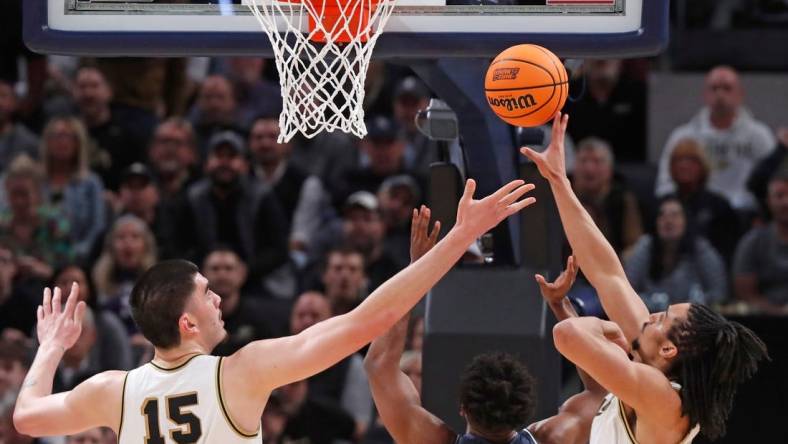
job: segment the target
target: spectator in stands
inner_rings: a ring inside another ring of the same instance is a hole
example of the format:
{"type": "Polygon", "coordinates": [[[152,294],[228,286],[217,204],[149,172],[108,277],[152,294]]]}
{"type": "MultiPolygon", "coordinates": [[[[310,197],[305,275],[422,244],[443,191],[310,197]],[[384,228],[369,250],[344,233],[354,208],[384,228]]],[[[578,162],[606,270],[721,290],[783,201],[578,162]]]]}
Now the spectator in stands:
{"type": "Polygon", "coordinates": [[[9,335],[21,338],[28,337],[32,332],[36,322],[35,311],[40,301],[39,284],[35,281],[21,277],[14,252],[10,245],[0,242],[0,338],[9,335]]]}
{"type": "Polygon", "coordinates": [[[113,113],[110,104],[112,97],[112,91],[101,71],[94,67],[82,67],[77,71],[73,94],[81,119],[85,124],[90,137],[95,144],[90,163],[94,171],[98,173],[107,189],[117,192],[118,186],[118,180],[123,170],[133,163],[142,161],[145,157],[142,148],[146,145],[147,141],[128,128],[127,122],[120,121],[113,113]]]}
{"type": "Polygon", "coordinates": [[[15,159],[6,174],[5,189],[9,208],[0,212],[0,236],[14,252],[16,258],[17,272],[24,277],[29,277],[45,281],[51,278],[53,269],[73,259],[69,222],[63,214],[51,206],[43,203],[41,192],[43,185],[43,173],[37,164],[25,154],[15,159]]]}
{"type": "Polygon", "coordinates": [[[410,76],[403,79],[396,88],[394,96],[394,116],[401,129],[403,139],[406,143],[404,155],[405,166],[410,170],[425,176],[429,170],[429,165],[438,160],[438,147],[436,142],[430,140],[417,129],[415,121],[419,111],[427,108],[431,97],[429,89],[416,77],[410,76]]]}
{"type": "Polygon", "coordinates": [[[308,381],[303,380],[278,388],[272,393],[263,416],[263,424],[279,421],[278,439],[267,439],[266,443],[277,444],[302,443],[330,444],[338,440],[355,441],[357,437],[355,423],[352,417],[335,403],[322,399],[310,396],[308,381]],[[273,422],[271,416],[275,418],[273,422]]]}
{"type": "Polygon", "coordinates": [[[137,346],[142,344],[141,336],[132,318],[129,300],[131,290],[138,277],[157,261],[157,249],[153,235],[143,221],[133,215],[126,215],[117,219],[112,226],[105,239],[104,248],[102,253],[92,270],[92,278],[95,285],[98,304],[103,309],[108,310],[116,314],[123,323],[127,332],[137,346]]]}
{"type": "MultiPolygon", "coordinates": [[[[372,400],[362,360],[358,354],[354,354],[326,370],[308,379],[310,396],[327,400],[339,405],[355,418],[359,436],[363,433],[371,418],[372,412],[372,400]]],[[[329,301],[325,296],[318,292],[310,291],[299,296],[294,304],[290,319],[290,334],[295,335],[317,323],[332,317],[329,301]]]]}
{"type": "Polygon", "coordinates": [[[174,117],[166,120],[157,127],[148,150],[148,160],[155,176],[162,199],[166,202],[170,203],[178,198],[195,179],[195,171],[198,161],[196,138],[192,125],[186,120],[178,117],[174,117]]]}
{"type": "Polygon", "coordinates": [[[38,154],[38,138],[28,129],[23,125],[15,121],[15,116],[17,109],[17,98],[14,90],[12,84],[0,79],[0,171],[5,171],[9,166],[15,157],[23,153],[35,158],[38,154]]]}
{"type": "Polygon", "coordinates": [[[788,315],[788,167],[784,167],[776,173],[769,182],[768,195],[768,203],[773,219],[768,225],[754,228],[743,237],[737,248],[733,269],[736,294],[739,299],[748,303],[757,309],[766,313],[788,315]]]}
{"type": "Polygon", "coordinates": [[[212,135],[218,131],[243,128],[242,122],[238,121],[238,105],[232,83],[226,77],[219,75],[211,75],[204,80],[199,90],[196,103],[190,114],[190,119],[194,127],[198,142],[198,146],[201,158],[205,159],[210,148],[209,143],[212,135]]]}
{"type": "Polygon", "coordinates": [[[280,144],[276,141],[280,133],[278,117],[260,117],[252,124],[249,140],[249,147],[254,163],[253,170],[256,177],[262,182],[271,187],[283,210],[288,222],[289,246],[291,251],[304,252],[308,250],[310,243],[322,225],[327,211],[327,195],[319,178],[306,172],[300,167],[290,162],[291,143],[280,144]]]}
{"type": "MultiPolygon", "coordinates": [[[[568,131],[575,140],[581,140],[590,137],[596,137],[609,141],[614,157],[620,162],[642,162],[646,160],[646,86],[641,82],[622,75],[622,60],[590,60],[585,62],[586,93],[579,96],[578,100],[568,102],[568,112],[572,117],[569,123],[568,131]]],[[[582,85],[572,85],[571,91],[581,91],[582,85]]]]}
{"type": "Polygon", "coordinates": [[[673,130],[661,155],[656,193],[661,196],[674,191],[675,187],[670,177],[670,161],[672,153],[679,140],[693,138],[701,141],[706,149],[711,166],[708,182],[709,189],[727,197],[735,210],[753,211],[756,204],[753,197],[746,189],[746,182],[754,165],[775,147],[775,138],[768,126],[754,118],[750,112],[743,106],[744,92],[737,73],[732,67],[720,66],[711,70],[705,80],[704,95],[705,107],[689,122],[673,130]]]}
{"type": "Polygon", "coordinates": [[[332,250],[326,255],[324,269],[322,275],[322,283],[325,295],[331,306],[332,315],[345,314],[357,306],[368,294],[368,287],[364,264],[364,257],[361,252],[349,247],[341,247],[332,250]]]}
{"type": "Polygon", "coordinates": [[[251,341],[276,337],[285,335],[286,331],[275,331],[270,321],[272,313],[263,306],[262,302],[254,295],[242,293],[242,288],[246,280],[247,272],[246,265],[237,254],[231,249],[219,246],[212,251],[206,256],[202,269],[203,275],[208,279],[211,289],[221,297],[221,303],[222,319],[228,335],[227,339],[214,350],[216,355],[227,356],[233,353],[251,341]]]}
{"type": "Polygon", "coordinates": [[[768,184],[772,176],[787,162],[788,156],[788,125],[777,129],[777,145],[769,155],[758,162],[748,179],[747,186],[756,198],[762,213],[767,214],[768,210],[767,198],[768,192],[768,184]]]}
{"type": "Polygon", "coordinates": [[[659,206],[655,233],[644,235],[633,248],[625,263],[626,274],[633,287],[644,300],[651,312],[663,311],[671,304],[686,302],[701,304],[709,304],[721,302],[727,295],[727,277],[723,260],[706,239],[696,235],[680,200],[674,197],[667,197],[662,200],[659,206]]]}
{"type": "Polygon", "coordinates": [[[12,339],[8,339],[0,336],[0,406],[6,405],[14,403],[19,390],[29,369],[30,361],[31,351],[24,340],[12,339]]]}
{"type": "Polygon", "coordinates": [[[369,118],[367,122],[368,135],[361,142],[360,146],[362,156],[358,166],[343,173],[341,178],[331,186],[334,204],[340,205],[353,192],[362,190],[374,193],[378,190],[383,181],[388,177],[401,174],[409,174],[404,157],[406,142],[402,137],[399,126],[393,119],[383,116],[369,118]]]}
{"type": "Polygon", "coordinates": [[[396,259],[400,263],[408,263],[410,259],[410,226],[413,210],[419,206],[422,201],[421,194],[418,183],[410,176],[404,175],[390,177],[383,182],[377,194],[381,212],[386,228],[385,247],[396,259]]]}
{"type": "Polygon", "coordinates": [[[740,231],[738,227],[738,216],[724,197],[707,189],[706,185],[710,171],[710,166],[706,151],[700,142],[694,139],[683,139],[677,142],[670,159],[670,174],[676,189],[676,194],[687,213],[687,217],[693,224],[698,234],[704,236],[721,255],[727,264],[731,263],[736,244],[740,236],[740,231]]]}
{"type": "Polygon", "coordinates": [[[578,142],[576,162],[573,178],[573,187],[580,200],[588,210],[595,222],[619,255],[633,245],[643,233],[641,218],[636,197],[623,184],[614,179],[614,156],[609,144],[604,140],[592,137],[578,142]]]}
{"type": "Polygon", "coordinates": [[[98,352],[108,363],[108,368],[121,369],[132,369],[136,364],[133,359],[131,347],[126,330],[121,320],[112,312],[105,310],[99,310],[94,286],[86,271],[77,265],[71,264],[55,272],[51,287],[59,287],[64,294],[68,294],[75,281],[79,286],[79,300],[84,302],[93,310],[95,331],[97,340],[95,347],[102,349],[98,352]]]}
{"type": "Polygon", "coordinates": [[[279,85],[264,78],[263,74],[267,63],[265,59],[258,57],[234,57],[226,59],[225,74],[232,84],[236,99],[239,121],[243,127],[250,127],[256,117],[262,115],[278,115],[282,109],[281,89],[279,85]]]}
{"type": "Polygon", "coordinates": [[[249,280],[258,284],[262,278],[285,263],[288,257],[287,244],[287,225],[285,216],[274,194],[262,184],[249,180],[245,143],[237,133],[225,131],[216,134],[211,140],[206,166],[207,177],[195,183],[188,189],[186,203],[177,211],[176,222],[177,252],[200,263],[207,253],[218,244],[226,245],[236,251],[249,266],[249,280]]]}
{"type": "Polygon", "coordinates": [[[40,156],[44,165],[46,177],[45,184],[45,201],[62,210],[70,222],[70,230],[74,255],[78,258],[86,257],[96,239],[104,230],[107,220],[106,204],[104,198],[104,188],[100,178],[88,169],[88,141],[85,127],[78,119],[71,117],[55,117],[49,121],[44,130],[40,156]]]}

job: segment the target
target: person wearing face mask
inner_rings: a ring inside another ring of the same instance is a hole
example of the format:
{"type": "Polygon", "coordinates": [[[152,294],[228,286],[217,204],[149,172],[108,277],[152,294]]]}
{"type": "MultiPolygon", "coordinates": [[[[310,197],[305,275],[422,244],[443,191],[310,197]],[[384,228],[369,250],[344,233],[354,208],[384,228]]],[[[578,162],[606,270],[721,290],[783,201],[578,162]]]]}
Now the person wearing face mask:
{"type": "Polygon", "coordinates": [[[719,254],[704,237],[698,236],[685,209],[678,197],[667,197],[662,200],[658,208],[655,233],[642,236],[624,263],[627,276],[636,292],[643,298],[650,311],[662,311],[670,304],[689,302],[708,305],[722,301],[727,295],[727,281],[724,262],[719,254]]]}

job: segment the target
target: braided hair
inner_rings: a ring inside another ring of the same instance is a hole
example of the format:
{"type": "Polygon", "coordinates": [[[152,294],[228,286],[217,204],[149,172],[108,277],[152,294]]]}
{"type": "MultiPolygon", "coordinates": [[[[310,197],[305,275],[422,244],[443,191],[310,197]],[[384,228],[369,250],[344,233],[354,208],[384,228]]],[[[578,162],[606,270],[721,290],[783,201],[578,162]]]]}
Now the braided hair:
{"type": "Polygon", "coordinates": [[[726,431],[726,421],[732,407],[736,390],[739,384],[750,378],[756,371],[761,360],[768,359],[766,346],[752,331],[739,323],[728,320],[704,305],[691,304],[686,320],[673,326],[668,332],[668,338],[676,345],[679,352],[668,376],[681,384],[680,394],[682,401],[682,415],[688,415],[691,426],[699,424],[703,435],[712,440],[722,437],[726,431]]]}

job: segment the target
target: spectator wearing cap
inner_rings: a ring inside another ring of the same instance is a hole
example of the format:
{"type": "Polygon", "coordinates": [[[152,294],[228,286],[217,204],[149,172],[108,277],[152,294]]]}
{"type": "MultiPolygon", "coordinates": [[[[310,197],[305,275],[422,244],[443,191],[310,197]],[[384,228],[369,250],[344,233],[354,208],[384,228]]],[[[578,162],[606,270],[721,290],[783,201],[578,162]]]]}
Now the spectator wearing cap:
{"type": "Polygon", "coordinates": [[[200,87],[195,105],[190,114],[189,118],[193,125],[197,136],[199,152],[203,160],[209,154],[211,137],[215,132],[233,129],[239,129],[244,126],[238,122],[238,105],[233,85],[226,76],[218,75],[213,75],[206,78],[200,87]]]}
{"type": "Polygon", "coordinates": [[[196,180],[197,172],[195,171],[199,158],[197,150],[195,133],[190,122],[182,118],[172,117],[161,123],[156,129],[148,149],[148,162],[156,179],[162,199],[168,207],[178,199],[182,198],[186,188],[196,180]]]}
{"type": "Polygon", "coordinates": [[[386,247],[400,263],[408,263],[410,259],[410,225],[413,209],[419,206],[422,202],[421,191],[417,182],[411,176],[403,175],[389,177],[382,183],[377,195],[380,206],[380,211],[386,226],[386,234],[385,241],[386,247]]]}
{"type": "Polygon", "coordinates": [[[222,131],[212,137],[205,167],[206,177],[190,186],[183,202],[175,216],[177,230],[175,247],[182,255],[200,263],[207,253],[218,245],[226,245],[238,253],[249,266],[249,275],[251,283],[259,283],[262,278],[285,263],[288,257],[287,242],[287,221],[279,203],[269,187],[259,182],[250,180],[245,143],[241,136],[231,131],[222,131]]]}
{"type": "Polygon", "coordinates": [[[77,71],[73,89],[73,95],[79,115],[85,124],[89,135],[94,144],[90,162],[92,169],[98,173],[107,189],[117,191],[121,174],[131,163],[143,161],[144,153],[142,149],[147,142],[139,133],[132,130],[127,122],[121,120],[114,114],[110,105],[113,96],[112,89],[101,71],[94,67],[85,66],[77,71]]]}
{"type": "Polygon", "coordinates": [[[394,116],[401,130],[402,137],[406,144],[404,155],[405,165],[411,170],[426,176],[429,169],[429,165],[438,160],[438,150],[437,143],[430,140],[417,129],[415,121],[418,112],[427,108],[431,97],[430,91],[419,79],[413,76],[405,78],[400,82],[395,91],[393,104],[394,116]]]}
{"type": "Polygon", "coordinates": [[[292,147],[290,143],[277,143],[280,131],[277,117],[261,117],[254,121],[250,131],[249,146],[253,161],[254,175],[261,181],[271,187],[283,210],[287,219],[289,235],[289,247],[291,251],[302,252],[307,251],[311,242],[322,225],[329,211],[327,194],[319,178],[310,174],[289,160],[292,147]]]}
{"type": "Polygon", "coordinates": [[[353,192],[362,190],[375,193],[386,178],[391,176],[403,174],[412,174],[405,164],[404,154],[407,143],[402,136],[401,129],[396,121],[384,116],[376,116],[367,120],[368,135],[361,140],[359,166],[345,172],[336,184],[332,186],[333,201],[338,207],[353,192]]]}
{"type": "Polygon", "coordinates": [[[12,84],[0,79],[0,171],[5,171],[16,156],[23,153],[35,158],[38,154],[38,138],[28,129],[23,125],[15,121],[16,114],[18,107],[18,100],[12,84]]]}
{"type": "Polygon", "coordinates": [[[738,240],[740,236],[739,221],[737,215],[728,202],[723,196],[709,190],[706,186],[707,180],[710,173],[710,165],[704,148],[698,140],[689,138],[678,141],[671,155],[670,167],[671,177],[675,184],[677,196],[686,211],[689,222],[693,223],[698,234],[706,238],[724,259],[726,263],[730,264],[738,240]]]}

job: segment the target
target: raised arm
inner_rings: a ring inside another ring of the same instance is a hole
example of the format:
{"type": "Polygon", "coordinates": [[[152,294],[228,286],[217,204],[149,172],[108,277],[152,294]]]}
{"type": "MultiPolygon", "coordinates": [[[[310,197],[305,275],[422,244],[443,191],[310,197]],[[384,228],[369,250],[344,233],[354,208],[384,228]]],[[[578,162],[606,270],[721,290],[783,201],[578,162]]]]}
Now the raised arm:
{"type": "Polygon", "coordinates": [[[39,345],[37,353],[18,395],[13,418],[15,428],[21,433],[31,436],[55,436],[75,433],[99,426],[109,427],[117,432],[120,420],[122,389],[125,372],[116,371],[99,374],[87,380],[68,392],[52,394],[54,375],[65,351],[75,344],[81,333],[82,319],[85,309],[85,302],[78,302],[78,287],[75,282],[63,310],[61,307],[61,291],[56,287],[53,293],[49,288],[44,290],[43,304],[38,307],[37,315],[38,319],[37,330],[39,345]]]}
{"type": "Polygon", "coordinates": [[[622,328],[626,336],[630,341],[637,337],[641,327],[648,319],[649,312],[645,305],[629,283],[619,259],[612,247],[595,224],[574,193],[566,173],[564,161],[564,137],[569,117],[558,112],[553,122],[551,143],[545,152],[538,153],[526,147],[522,148],[521,152],[536,164],[541,174],[550,184],[560,215],[567,238],[580,267],[597,292],[607,315],[622,328]]]}
{"type": "Polygon", "coordinates": [[[266,399],[268,392],[276,387],[311,376],[329,367],[362,347],[389,329],[409,311],[451,268],[475,239],[495,226],[502,220],[534,202],[533,198],[519,199],[534,186],[517,180],[506,185],[491,195],[481,200],[474,200],[475,182],[469,179],[459,204],[456,225],[438,244],[421,258],[384,283],[353,311],[321,322],[295,336],[251,343],[226,360],[225,373],[230,372],[246,384],[248,389],[266,399]]]}
{"type": "MultiPolygon", "coordinates": [[[[400,368],[400,360],[405,347],[409,317],[407,314],[389,331],[373,341],[364,362],[376,407],[386,428],[397,443],[447,444],[456,437],[444,423],[421,406],[420,396],[412,381],[400,368]]],[[[430,212],[428,208],[422,207],[420,211],[414,211],[411,229],[411,261],[414,262],[435,245],[440,226],[438,221],[430,234],[428,233],[430,212]]]]}

